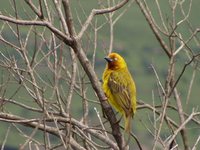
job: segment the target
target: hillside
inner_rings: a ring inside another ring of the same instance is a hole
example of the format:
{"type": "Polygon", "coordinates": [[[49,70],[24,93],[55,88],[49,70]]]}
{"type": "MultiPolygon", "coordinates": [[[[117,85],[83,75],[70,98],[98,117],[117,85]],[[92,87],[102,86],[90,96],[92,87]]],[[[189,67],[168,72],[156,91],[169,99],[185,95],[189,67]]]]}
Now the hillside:
{"type": "MultiPolygon", "coordinates": [[[[129,7],[115,12],[112,19],[114,20],[127,8],[127,10],[116,23],[113,27],[113,51],[121,54],[125,58],[136,83],[137,89],[137,96],[138,100],[153,105],[161,105],[163,102],[161,96],[160,86],[152,67],[154,67],[162,85],[165,86],[167,73],[169,68],[169,59],[162,48],[152,31],[144,16],[136,3],[132,3],[129,7]]],[[[190,85],[195,66],[192,63],[185,68],[184,73],[177,85],[185,112],[191,113],[193,107],[198,107],[200,94],[199,92],[200,86],[199,70],[198,69],[199,66],[197,62],[196,65],[197,70],[192,87],[189,99],[189,103],[187,103],[188,92],[190,85]]],[[[110,34],[110,27],[108,23],[105,24],[107,15],[106,17],[100,16],[96,16],[92,23],[95,25],[95,22],[99,26],[104,25],[98,31],[96,52],[95,59],[95,69],[100,80],[106,63],[104,59],[106,52],[109,48],[110,34]]],[[[143,109],[139,110],[134,118],[133,131],[144,146],[151,145],[154,137],[151,134],[147,129],[153,130],[153,118],[153,113],[145,108],[145,112],[143,109]]],[[[100,6],[92,0],[82,1],[72,1],[71,8],[74,13],[74,23],[78,32],[80,28],[80,21],[84,22],[92,9],[100,6]],[[77,17],[77,12],[80,15],[77,17]]],[[[90,26],[84,38],[81,42],[82,46],[87,53],[88,58],[92,61],[94,46],[94,30],[90,26]]],[[[193,0],[190,13],[188,19],[194,30],[200,26],[199,17],[199,12],[200,0],[193,0]]],[[[187,56],[187,51],[183,50],[177,55],[175,62],[175,79],[177,79],[183,70],[184,66],[189,60],[187,56]]],[[[160,1],[160,8],[164,15],[164,20],[168,23],[167,26],[171,30],[172,14],[168,1],[160,1]]],[[[161,18],[159,16],[158,10],[156,6],[156,2],[147,2],[150,10],[159,26],[162,26],[161,18]]],[[[180,33],[183,39],[186,40],[191,36],[188,23],[184,23],[176,31],[178,35],[180,33]]],[[[192,123],[188,125],[190,141],[195,140],[200,133],[199,126],[192,123]]],[[[17,132],[15,128],[13,131],[13,136],[8,136],[8,145],[17,146],[24,141],[24,138],[15,138],[20,136],[14,134],[17,132]]],[[[46,68],[45,64],[38,67],[42,78],[44,77],[47,83],[53,81],[50,75],[50,71],[46,68]],[[45,78],[45,77],[49,75],[49,79],[45,78]]],[[[14,14],[9,2],[3,1],[0,6],[0,11],[3,15],[9,13],[14,14]]],[[[80,103],[75,103],[71,109],[74,116],[81,118],[82,107],[80,103]]],[[[95,115],[94,107],[97,107],[101,111],[99,105],[91,103],[89,113],[91,117],[90,122],[94,122],[97,123],[98,121],[95,115]]],[[[17,114],[30,116],[36,116],[39,114],[30,114],[22,111],[17,107],[11,106],[6,109],[6,111],[14,111],[17,114]]],[[[18,94],[16,94],[16,98],[23,100],[29,105],[29,96],[20,89],[18,94]]],[[[1,34],[14,43],[17,40],[11,36],[9,27],[4,27],[8,30],[4,30],[1,34]]],[[[199,48],[193,39],[187,44],[194,53],[199,53],[199,48]]],[[[11,95],[11,93],[19,87],[11,84],[9,84],[10,90],[5,92],[1,91],[1,96],[11,95]]],[[[177,23],[183,18],[180,7],[180,6],[179,5],[175,13],[177,23]]],[[[178,115],[174,113],[176,110],[168,110],[169,116],[179,121],[178,115]]],[[[89,99],[97,99],[91,87],[88,87],[89,99]]],[[[2,132],[1,134],[5,135],[7,127],[7,123],[1,123],[0,127],[2,132]]],[[[166,137],[169,136],[167,127],[163,127],[162,137],[166,137]]],[[[14,57],[18,58],[18,62],[22,61],[18,55],[14,53],[11,49],[7,48],[7,49],[14,57]]],[[[169,103],[172,106],[176,106],[176,103],[173,96],[172,96],[169,103]]],[[[0,46],[1,52],[6,54],[5,45],[1,44],[0,46]]],[[[0,78],[5,80],[9,78],[6,73],[2,73],[0,78]]],[[[167,36],[161,34],[165,42],[169,45],[169,40],[167,36]]],[[[22,6],[27,9],[28,9],[24,3],[17,1],[18,7],[22,6]]],[[[23,9],[19,9],[19,13],[26,18],[30,17],[25,15],[23,9]]],[[[183,6],[187,12],[189,10],[188,6],[189,2],[185,2],[183,6]]],[[[28,28],[19,28],[24,34],[22,37],[26,34],[28,28]]],[[[80,96],[78,94],[74,94],[74,100],[80,100],[80,96]]],[[[65,79],[61,79],[59,82],[65,88],[65,79]]],[[[179,48],[180,44],[177,39],[174,47],[179,48]]],[[[30,44],[29,48],[34,47],[34,40],[29,43],[30,44]]],[[[47,91],[45,96],[50,97],[51,91],[47,91]]],[[[35,136],[42,138],[42,132],[35,136]]],[[[84,74],[84,70],[80,69],[80,74],[84,74]]],[[[5,25],[1,20],[0,23],[1,27],[5,25]]],[[[4,72],[3,67],[0,67],[0,71],[4,72]]],[[[48,48],[44,46],[44,50],[48,51],[48,48]]],[[[34,52],[30,50],[30,57],[34,52]]],[[[66,58],[68,53],[63,52],[66,58]]],[[[2,141],[4,137],[3,135],[0,140],[2,141]]],[[[30,134],[31,130],[26,132],[30,134]]],[[[55,22],[59,19],[55,18],[55,22]]],[[[178,136],[178,140],[182,139],[178,136]]],[[[197,34],[197,41],[199,37],[197,34]]],[[[43,57],[39,55],[38,58],[43,57]]]]}

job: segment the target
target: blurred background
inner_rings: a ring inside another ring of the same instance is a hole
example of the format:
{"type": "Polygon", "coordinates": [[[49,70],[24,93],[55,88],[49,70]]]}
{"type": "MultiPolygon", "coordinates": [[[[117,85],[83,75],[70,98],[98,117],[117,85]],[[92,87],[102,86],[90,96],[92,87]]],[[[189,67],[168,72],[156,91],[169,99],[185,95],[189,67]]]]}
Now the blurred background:
{"type": "MultiPolygon", "coordinates": [[[[106,64],[104,58],[108,53],[109,49],[122,55],[126,60],[137,86],[137,99],[153,106],[163,104],[161,91],[155,73],[152,68],[153,66],[164,88],[169,68],[169,59],[156,38],[137,3],[131,0],[126,6],[110,15],[108,14],[95,16],[92,22],[81,41],[81,45],[92,63],[94,59],[94,68],[100,80],[106,64]],[[112,39],[114,44],[110,44],[112,39]]],[[[173,26],[184,18],[182,10],[185,10],[185,14],[189,13],[188,17],[176,29],[176,34],[181,36],[185,42],[192,36],[191,29],[194,31],[200,26],[199,13],[200,0],[186,1],[159,1],[145,1],[158,27],[161,27],[159,31],[161,36],[166,43],[170,48],[170,37],[164,34],[164,28],[162,20],[160,16],[157,3],[158,3],[166,26],[169,32],[173,31],[173,26]],[[176,2],[177,2],[176,10],[173,15],[171,7],[176,2]]],[[[197,109],[199,105],[200,89],[200,83],[198,63],[192,63],[186,67],[183,75],[177,85],[178,90],[182,101],[184,112],[190,114],[193,108],[197,109]],[[189,88],[192,92],[188,95],[189,88]],[[191,80],[194,80],[191,88],[191,80]],[[195,69],[195,76],[193,79],[194,73],[195,69]]],[[[154,113],[148,109],[138,109],[133,121],[133,132],[138,138],[144,149],[151,149],[154,139],[155,119],[154,113]]],[[[16,76],[9,72],[6,68],[0,65],[0,76],[1,84],[0,93],[1,97],[18,101],[31,106],[35,106],[34,102],[31,97],[14,79],[16,76]]],[[[72,0],[70,7],[73,13],[73,20],[77,33],[81,28],[81,26],[85,21],[93,8],[105,8],[111,6],[119,1],[72,0]]],[[[0,120],[0,142],[3,142],[9,129],[6,145],[10,147],[18,149],[19,145],[25,142],[26,137],[20,135],[20,129],[28,135],[32,133],[32,129],[19,125],[10,124],[0,120]]],[[[15,2],[19,18],[29,20],[34,18],[34,13],[24,1],[1,1],[0,8],[0,13],[9,16],[16,16],[13,2],[15,2]]],[[[48,44],[44,44],[47,41],[50,34],[48,30],[38,26],[30,35],[27,44],[27,52],[30,59],[34,54],[34,50],[39,48],[40,42],[35,35],[43,34],[44,40],[41,55],[39,53],[37,60],[49,52],[48,44]]],[[[86,93],[88,99],[96,102],[89,102],[89,124],[98,125],[98,120],[95,108],[101,113],[101,109],[100,105],[96,103],[98,100],[90,84],[88,83],[86,93]]],[[[1,40],[0,45],[1,57],[1,62],[6,60],[4,56],[14,59],[21,68],[24,68],[25,63],[19,53],[12,47],[8,46],[1,40]]],[[[17,27],[0,20],[1,36],[5,39],[16,45],[20,45],[18,40],[13,31],[17,32],[17,27]]],[[[18,115],[24,117],[33,118],[38,116],[38,113],[33,113],[9,103],[3,106],[3,100],[0,107],[2,111],[18,115]]],[[[39,63],[37,67],[38,81],[43,80],[49,84],[53,81],[53,74],[49,68],[47,61],[39,63]]],[[[73,92],[71,111],[72,116],[78,120],[82,118],[83,109],[82,100],[77,92],[73,92]]],[[[191,57],[188,57],[188,50],[183,50],[176,55],[175,79],[177,79],[183,70],[185,64],[189,62],[191,57]]],[[[186,125],[189,143],[193,145],[200,134],[199,124],[191,122],[186,125]]],[[[58,48],[57,55],[65,58],[62,63],[71,70],[71,60],[68,46],[61,43],[58,48]]],[[[196,41],[200,40],[198,34],[186,44],[195,54],[199,53],[199,46],[196,41]]],[[[68,78],[61,74],[58,84],[63,88],[63,91],[68,91],[68,78]]],[[[22,39],[22,43],[26,41],[27,34],[30,28],[26,26],[19,26],[20,35],[22,39]]],[[[52,93],[52,89],[41,82],[39,85],[45,89],[44,96],[48,99],[53,99],[52,93]]],[[[59,20],[56,16],[53,2],[49,2],[49,8],[53,8],[51,14],[54,21],[54,25],[59,28],[59,20]]],[[[168,116],[178,123],[179,119],[178,112],[172,109],[167,109],[168,116]]],[[[88,78],[78,62],[79,83],[82,80],[89,82],[88,78]]],[[[164,139],[170,135],[168,127],[164,124],[160,137],[164,139]]],[[[41,140],[43,139],[43,132],[38,132],[33,136],[41,140]]],[[[173,95],[169,101],[169,105],[177,107],[173,95]]],[[[180,134],[176,140],[180,142],[178,146],[183,147],[180,134]]],[[[176,39],[175,41],[175,50],[181,45],[176,39]]],[[[48,61],[53,61],[54,55],[48,57],[48,61]]],[[[132,145],[135,145],[135,141],[131,141],[132,145]]],[[[33,2],[37,5],[38,2],[33,2]]],[[[199,120],[199,117],[195,120],[199,120]]],[[[55,137],[49,137],[54,139],[55,137]]]]}

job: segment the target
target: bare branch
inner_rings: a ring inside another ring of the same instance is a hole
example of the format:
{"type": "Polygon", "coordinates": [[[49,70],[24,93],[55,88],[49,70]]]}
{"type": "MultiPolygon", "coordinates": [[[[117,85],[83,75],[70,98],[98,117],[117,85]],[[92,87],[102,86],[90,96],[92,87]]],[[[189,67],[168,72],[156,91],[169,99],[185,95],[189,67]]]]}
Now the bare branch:
{"type": "Polygon", "coordinates": [[[10,22],[16,24],[29,26],[30,25],[47,26],[45,27],[49,28],[53,33],[55,33],[56,36],[63,41],[68,45],[70,45],[68,46],[72,45],[72,39],[68,37],[59,30],[52,25],[52,24],[47,21],[39,21],[25,20],[21,20],[9,17],[2,15],[0,15],[0,20],[2,20],[10,22]]]}
{"type": "Polygon", "coordinates": [[[40,11],[42,7],[41,6],[41,0],[40,1],[40,10],[38,10],[34,4],[33,4],[31,0],[25,0],[25,1],[30,7],[34,12],[36,15],[37,13],[37,15],[40,19],[44,19],[44,17],[42,11],[40,11]]]}
{"type": "Polygon", "coordinates": [[[112,12],[117,10],[124,6],[127,2],[128,3],[129,0],[124,0],[122,1],[116,5],[112,7],[103,9],[93,9],[83,25],[81,30],[78,34],[76,38],[79,39],[83,36],[84,33],[87,29],[92,20],[95,15],[99,15],[112,12]]]}
{"type": "Polygon", "coordinates": [[[198,112],[192,112],[191,114],[181,125],[175,132],[172,136],[173,137],[170,137],[167,143],[167,145],[170,145],[173,140],[174,140],[177,135],[185,126],[194,116],[199,115],[200,115],[200,113],[198,112]]]}
{"type": "Polygon", "coordinates": [[[144,15],[147,21],[153,32],[160,44],[163,49],[169,58],[171,57],[170,49],[168,47],[160,35],[158,31],[155,26],[154,21],[153,23],[152,17],[146,9],[144,5],[143,3],[142,5],[142,2],[138,0],[136,0],[136,3],[139,5],[140,9],[144,15]]]}
{"type": "Polygon", "coordinates": [[[4,141],[3,141],[1,146],[1,150],[4,150],[5,145],[7,141],[8,136],[10,132],[11,125],[9,125],[5,136],[4,141]]]}

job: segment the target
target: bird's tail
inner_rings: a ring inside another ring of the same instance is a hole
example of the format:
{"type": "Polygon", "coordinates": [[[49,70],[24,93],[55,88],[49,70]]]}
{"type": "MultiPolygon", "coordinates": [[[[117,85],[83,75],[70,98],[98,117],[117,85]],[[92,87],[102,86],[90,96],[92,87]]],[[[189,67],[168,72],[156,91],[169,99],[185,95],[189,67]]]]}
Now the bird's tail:
{"type": "Polygon", "coordinates": [[[130,135],[131,131],[130,133],[131,129],[131,124],[132,116],[130,115],[126,116],[125,117],[125,131],[128,135],[128,138],[125,143],[123,149],[127,149],[125,148],[127,147],[130,140],[130,135]]]}
{"type": "Polygon", "coordinates": [[[126,116],[125,117],[125,132],[129,134],[131,129],[131,124],[132,116],[130,115],[126,116]]]}

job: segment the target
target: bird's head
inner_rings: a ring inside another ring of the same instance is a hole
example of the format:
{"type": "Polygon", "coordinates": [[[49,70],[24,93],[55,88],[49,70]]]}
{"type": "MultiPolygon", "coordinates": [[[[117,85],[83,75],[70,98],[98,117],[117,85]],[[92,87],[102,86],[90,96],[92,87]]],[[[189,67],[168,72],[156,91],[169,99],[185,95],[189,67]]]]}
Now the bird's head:
{"type": "Polygon", "coordinates": [[[120,54],[114,53],[110,53],[107,57],[103,58],[107,61],[108,65],[107,64],[108,69],[115,70],[121,69],[126,67],[126,63],[122,56],[118,55],[120,54]]]}

